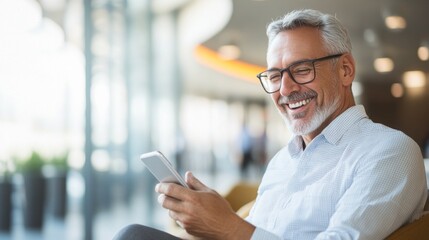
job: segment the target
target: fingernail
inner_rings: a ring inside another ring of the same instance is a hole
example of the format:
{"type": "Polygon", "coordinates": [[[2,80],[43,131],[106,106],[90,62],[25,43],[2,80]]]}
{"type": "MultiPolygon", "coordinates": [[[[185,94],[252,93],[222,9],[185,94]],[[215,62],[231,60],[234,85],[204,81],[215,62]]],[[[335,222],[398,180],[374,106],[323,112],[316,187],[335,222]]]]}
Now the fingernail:
{"type": "Polygon", "coordinates": [[[159,184],[160,186],[159,182],[157,185],[156,183],[155,190],[157,193],[159,190],[159,186],[160,188],[159,184]]]}
{"type": "Polygon", "coordinates": [[[185,175],[185,181],[188,182],[189,182],[190,178],[191,180],[192,174],[190,171],[187,171],[185,175]]]}
{"type": "Polygon", "coordinates": [[[160,194],[157,199],[158,203],[161,204],[162,204],[165,199],[165,195],[164,194],[160,194]]]}

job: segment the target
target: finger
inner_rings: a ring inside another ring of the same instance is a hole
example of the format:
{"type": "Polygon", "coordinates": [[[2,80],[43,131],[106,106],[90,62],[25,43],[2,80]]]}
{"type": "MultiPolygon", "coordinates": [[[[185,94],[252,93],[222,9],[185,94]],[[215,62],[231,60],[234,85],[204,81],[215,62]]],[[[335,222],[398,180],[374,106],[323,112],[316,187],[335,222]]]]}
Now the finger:
{"type": "Polygon", "coordinates": [[[179,218],[178,213],[175,212],[171,210],[169,210],[169,214],[170,218],[174,220],[179,227],[184,228],[184,226],[182,222],[180,222],[179,218]]]}
{"type": "Polygon", "coordinates": [[[178,226],[183,229],[185,229],[183,223],[182,223],[178,220],[175,221],[178,226]]]}
{"type": "Polygon", "coordinates": [[[182,202],[181,201],[174,198],[172,198],[164,194],[160,194],[157,200],[158,202],[163,208],[168,209],[174,211],[180,211],[182,202]]]}
{"type": "Polygon", "coordinates": [[[158,203],[162,206],[164,206],[165,198],[166,200],[166,195],[164,194],[160,194],[157,199],[158,203]]]}
{"type": "Polygon", "coordinates": [[[179,216],[180,214],[179,213],[172,210],[169,210],[169,214],[170,218],[176,221],[180,221],[180,216],[179,216]]]}
{"type": "Polygon", "coordinates": [[[160,194],[164,194],[170,197],[175,198],[179,200],[183,200],[181,199],[186,195],[186,191],[187,189],[180,185],[173,183],[160,183],[156,185],[155,190],[156,192],[160,194]]]}
{"type": "Polygon", "coordinates": [[[185,175],[185,180],[186,182],[189,186],[190,187],[195,190],[211,190],[206,186],[193,175],[192,172],[188,171],[185,175]]]}
{"type": "Polygon", "coordinates": [[[178,226],[182,228],[183,229],[185,229],[184,225],[180,220],[180,216],[179,216],[180,214],[174,211],[170,210],[169,213],[170,218],[174,220],[178,226]]]}

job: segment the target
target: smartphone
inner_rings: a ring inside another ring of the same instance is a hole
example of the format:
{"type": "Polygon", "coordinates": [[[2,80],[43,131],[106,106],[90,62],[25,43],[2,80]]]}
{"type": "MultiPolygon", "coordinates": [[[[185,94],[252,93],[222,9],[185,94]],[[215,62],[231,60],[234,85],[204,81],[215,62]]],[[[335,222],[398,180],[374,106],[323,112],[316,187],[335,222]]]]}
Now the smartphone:
{"type": "Polygon", "coordinates": [[[185,181],[180,175],[173,167],[166,157],[159,151],[154,151],[152,152],[145,153],[140,156],[141,160],[144,164],[159,182],[170,182],[179,184],[185,187],[189,188],[185,181]]]}

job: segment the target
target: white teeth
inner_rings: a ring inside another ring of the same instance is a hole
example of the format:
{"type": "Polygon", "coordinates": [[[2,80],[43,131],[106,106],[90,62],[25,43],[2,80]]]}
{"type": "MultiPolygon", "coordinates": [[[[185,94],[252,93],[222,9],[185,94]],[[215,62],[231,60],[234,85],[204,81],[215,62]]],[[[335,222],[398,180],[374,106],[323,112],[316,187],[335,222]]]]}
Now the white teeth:
{"type": "Polygon", "coordinates": [[[306,99],[295,103],[291,103],[290,102],[289,107],[293,109],[298,108],[307,104],[312,100],[310,99],[306,99]]]}

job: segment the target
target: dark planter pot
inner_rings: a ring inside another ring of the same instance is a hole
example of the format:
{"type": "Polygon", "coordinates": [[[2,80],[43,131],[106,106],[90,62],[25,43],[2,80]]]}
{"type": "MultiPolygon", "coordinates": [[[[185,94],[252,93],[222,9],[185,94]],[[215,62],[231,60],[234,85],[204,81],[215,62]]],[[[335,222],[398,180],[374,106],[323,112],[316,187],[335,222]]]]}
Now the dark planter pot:
{"type": "Polygon", "coordinates": [[[95,209],[97,212],[110,209],[112,204],[112,181],[111,176],[109,172],[96,172],[95,177],[96,177],[95,181],[96,181],[95,185],[96,187],[95,191],[96,203],[95,209]]]}
{"type": "Polygon", "coordinates": [[[61,172],[52,176],[47,179],[47,207],[48,212],[55,217],[60,219],[64,219],[67,212],[67,172],[61,172]]]}
{"type": "Polygon", "coordinates": [[[45,179],[42,174],[32,173],[23,173],[24,183],[24,194],[23,205],[24,225],[27,229],[31,229],[40,230],[43,228],[44,217],[45,203],[45,195],[46,183],[45,179]]]}
{"type": "Polygon", "coordinates": [[[5,231],[9,232],[11,230],[12,216],[12,203],[11,199],[12,195],[12,183],[8,181],[2,181],[4,182],[0,182],[0,231],[5,231]]]}

